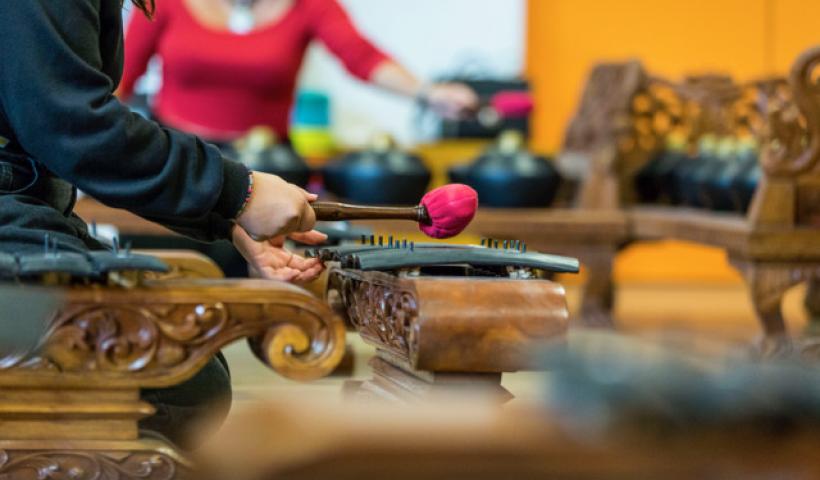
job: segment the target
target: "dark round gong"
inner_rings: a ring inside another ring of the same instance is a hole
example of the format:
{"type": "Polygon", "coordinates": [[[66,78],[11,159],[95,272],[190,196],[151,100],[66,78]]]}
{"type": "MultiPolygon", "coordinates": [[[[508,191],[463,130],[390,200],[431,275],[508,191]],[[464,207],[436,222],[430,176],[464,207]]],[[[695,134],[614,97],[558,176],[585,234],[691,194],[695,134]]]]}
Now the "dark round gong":
{"type": "Polygon", "coordinates": [[[535,155],[524,149],[522,136],[517,131],[506,131],[500,136],[498,142],[470,164],[453,167],[448,171],[451,181],[468,185],[477,191],[481,205],[491,207],[525,208],[530,207],[545,207],[550,205],[554,199],[561,181],[560,175],[551,162],[545,157],[535,155]]]}
{"type": "Polygon", "coordinates": [[[380,204],[413,205],[418,204],[425,192],[432,176],[420,157],[400,150],[389,136],[384,135],[376,138],[370,148],[347,154],[326,165],[323,169],[324,182],[327,190],[348,201],[366,204],[380,204]]]}

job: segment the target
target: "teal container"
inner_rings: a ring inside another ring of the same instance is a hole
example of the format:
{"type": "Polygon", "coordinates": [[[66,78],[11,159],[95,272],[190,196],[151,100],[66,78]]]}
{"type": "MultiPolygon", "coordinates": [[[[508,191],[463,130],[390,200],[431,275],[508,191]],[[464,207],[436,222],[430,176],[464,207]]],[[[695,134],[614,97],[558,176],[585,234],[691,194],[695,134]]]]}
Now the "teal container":
{"type": "Polygon", "coordinates": [[[314,90],[302,90],[297,93],[296,102],[292,114],[291,122],[293,127],[317,129],[322,129],[329,128],[330,124],[330,100],[327,94],[314,90]]]}

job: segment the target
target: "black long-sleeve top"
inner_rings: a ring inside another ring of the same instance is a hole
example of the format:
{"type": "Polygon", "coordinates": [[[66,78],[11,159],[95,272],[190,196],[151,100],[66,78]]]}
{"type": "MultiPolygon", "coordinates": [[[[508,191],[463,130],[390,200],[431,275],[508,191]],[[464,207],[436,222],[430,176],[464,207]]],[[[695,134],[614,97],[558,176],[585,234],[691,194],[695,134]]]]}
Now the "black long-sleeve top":
{"type": "Polygon", "coordinates": [[[121,0],[2,0],[0,4],[0,135],[10,140],[4,151],[22,153],[93,197],[110,206],[127,209],[190,236],[205,240],[227,238],[231,221],[241,207],[248,189],[248,171],[240,164],[223,158],[218,149],[192,136],[164,128],[131,112],[113,95],[122,73],[123,43],[121,0]]]}

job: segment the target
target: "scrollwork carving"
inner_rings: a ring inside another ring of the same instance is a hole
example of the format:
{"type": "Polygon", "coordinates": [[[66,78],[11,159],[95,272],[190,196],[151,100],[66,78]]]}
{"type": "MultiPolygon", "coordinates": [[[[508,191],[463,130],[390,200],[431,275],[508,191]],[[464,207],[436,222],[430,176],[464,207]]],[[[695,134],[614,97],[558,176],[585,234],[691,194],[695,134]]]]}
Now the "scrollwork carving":
{"type": "Polygon", "coordinates": [[[585,87],[581,103],[568,128],[564,143],[564,150],[588,152],[593,149],[604,148],[616,144],[626,136],[630,136],[634,125],[630,120],[631,103],[635,95],[645,87],[648,78],[640,62],[635,61],[622,64],[609,64],[599,65],[593,70],[585,87]]]}
{"type": "Polygon", "coordinates": [[[50,480],[70,479],[75,480],[135,480],[139,479],[162,480],[176,479],[181,470],[173,459],[160,452],[128,452],[122,453],[55,451],[36,451],[32,452],[0,450],[0,480],[21,480],[25,479],[50,480]]]}
{"type": "Polygon", "coordinates": [[[0,359],[0,371],[5,371],[2,381],[12,381],[7,373],[76,374],[70,381],[80,382],[83,375],[92,375],[109,382],[146,387],[172,385],[190,376],[224,345],[243,337],[265,337],[278,340],[267,345],[264,358],[272,368],[281,374],[296,379],[316,378],[330,373],[344,353],[344,328],[342,322],[326,305],[302,290],[289,286],[285,290],[274,285],[266,292],[271,298],[241,298],[243,293],[229,288],[194,295],[203,298],[226,298],[224,302],[211,300],[198,303],[167,298],[139,299],[140,293],[134,290],[132,301],[71,301],[53,316],[50,328],[40,344],[28,353],[0,359]]]}
{"type": "Polygon", "coordinates": [[[763,140],[763,148],[761,158],[761,165],[769,176],[792,177],[808,172],[817,167],[820,156],[820,84],[816,71],[820,61],[820,47],[809,50],[801,55],[792,67],[789,78],[789,88],[773,90],[765,99],[764,108],[766,122],[762,132],[763,140]]]}
{"type": "Polygon", "coordinates": [[[413,359],[416,339],[413,326],[418,315],[418,303],[416,294],[412,287],[396,278],[385,274],[335,270],[331,272],[330,287],[338,292],[342,302],[345,306],[350,323],[356,328],[364,339],[405,359],[413,359]]]}
{"type": "Polygon", "coordinates": [[[197,346],[203,345],[225,330],[229,319],[225,306],[221,303],[209,304],[150,307],[126,305],[73,305],[56,313],[50,329],[43,342],[36,350],[41,353],[18,358],[15,363],[9,363],[0,368],[18,367],[36,369],[48,367],[58,371],[135,372],[145,371],[150,365],[167,368],[180,364],[192,355],[197,346]]]}

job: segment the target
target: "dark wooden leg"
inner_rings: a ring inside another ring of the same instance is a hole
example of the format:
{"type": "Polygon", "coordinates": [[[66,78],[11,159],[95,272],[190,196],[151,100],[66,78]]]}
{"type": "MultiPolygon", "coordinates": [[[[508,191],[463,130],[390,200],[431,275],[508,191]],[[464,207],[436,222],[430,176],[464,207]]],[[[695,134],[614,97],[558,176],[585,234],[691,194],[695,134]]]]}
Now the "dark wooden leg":
{"type": "Polygon", "coordinates": [[[788,333],[781,309],[782,299],[786,291],[792,286],[799,283],[799,276],[792,265],[770,263],[737,261],[733,262],[740,270],[745,278],[757,317],[763,330],[763,336],[757,344],[757,355],[763,358],[773,358],[791,355],[794,350],[792,341],[788,333]]]}
{"type": "Polygon", "coordinates": [[[616,252],[614,248],[603,246],[597,249],[586,252],[580,256],[582,262],[588,273],[588,277],[582,291],[580,314],[580,325],[587,327],[595,327],[614,328],[613,316],[614,296],[614,286],[612,277],[613,263],[616,252]]]}
{"type": "Polygon", "coordinates": [[[805,334],[801,344],[801,355],[806,358],[814,360],[820,359],[820,268],[818,268],[808,281],[808,286],[804,302],[808,315],[808,323],[805,334]]]}
{"type": "Polygon", "coordinates": [[[816,276],[808,281],[808,286],[804,303],[806,309],[808,313],[808,317],[809,323],[807,329],[807,334],[814,336],[820,335],[820,276],[816,276]]]}

